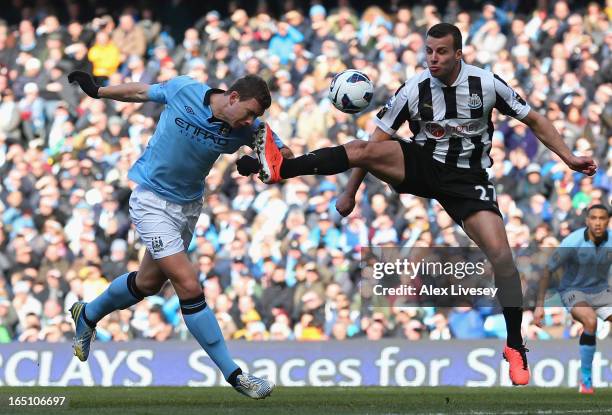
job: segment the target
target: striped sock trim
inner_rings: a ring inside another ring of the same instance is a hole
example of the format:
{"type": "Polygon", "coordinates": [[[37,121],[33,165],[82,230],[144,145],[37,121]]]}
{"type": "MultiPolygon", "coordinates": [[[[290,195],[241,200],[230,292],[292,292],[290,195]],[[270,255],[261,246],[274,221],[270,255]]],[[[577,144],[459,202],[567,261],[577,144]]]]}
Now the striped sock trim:
{"type": "Polygon", "coordinates": [[[236,370],[232,372],[228,378],[226,380],[230,385],[235,387],[237,384],[237,378],[242,372],[241,368],[237,368],[236,370]]]}
{"type": "Polygon", "coordinates": [[[180,304],[182,313],[187,315],[196,313],[202,310],[207,307],[204,295],[203,294],[195,298],[183,300],[180,300],[180,304]]]}
{"type": "Polygon", "coordinates": [[[595,346],[596,344],[596,337],[594,333],[590,333],[586,331],[584,331],[579,339],[579,345],[595,346]]]}
{"type": "Polygon", "coordinates": [[[130,272],[132,273],[128,274],[127,281],[127,286],[129,291],[132,296],[138,300],[140,300],[144,299],[145,295],[140,291],[136,285],[136,280],[137,272],[130,272]]]}

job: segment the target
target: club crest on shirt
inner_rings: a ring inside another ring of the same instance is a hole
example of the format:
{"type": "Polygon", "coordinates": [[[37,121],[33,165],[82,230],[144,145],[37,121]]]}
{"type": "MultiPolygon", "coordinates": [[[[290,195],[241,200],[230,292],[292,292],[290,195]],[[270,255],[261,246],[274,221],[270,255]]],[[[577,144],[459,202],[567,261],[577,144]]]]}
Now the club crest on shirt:
{"type": "Polygon", "coordinates": [[[478,109],[482,107],[482,101],[479,95],[475,93],[473,94],[472,94],[468,101],[468,107],[471,109],[478,109]]]}

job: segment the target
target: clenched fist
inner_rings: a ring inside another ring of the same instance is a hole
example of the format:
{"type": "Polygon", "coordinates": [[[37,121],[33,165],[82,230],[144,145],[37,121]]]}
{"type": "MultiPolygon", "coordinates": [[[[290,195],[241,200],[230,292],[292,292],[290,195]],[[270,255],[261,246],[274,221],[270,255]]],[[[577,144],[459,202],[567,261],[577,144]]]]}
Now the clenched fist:
{"type": "Polygon", "coordinates": [[[339,196],[336,201],[336,210],[344,217],[348,216],[353,210],[356,204],[355,197],[347,194],[343,192],[339,196]]]}
{"type": "Polygon", "coordinates": [[[236,162],[238,171],[240,175],[245,176],[259,172],[261,167],[258,160],[249,156],[244,155],[236,162]]]}

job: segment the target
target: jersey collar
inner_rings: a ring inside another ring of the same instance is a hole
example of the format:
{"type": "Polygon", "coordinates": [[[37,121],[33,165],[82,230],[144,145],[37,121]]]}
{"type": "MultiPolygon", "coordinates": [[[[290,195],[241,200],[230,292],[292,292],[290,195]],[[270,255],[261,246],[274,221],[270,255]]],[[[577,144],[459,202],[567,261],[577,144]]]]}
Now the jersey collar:
{"type": "MultiPolygon", "coordinates": [[[[224,90],[216,88],[209,88],[205,93],[203,101],[204,105],[206,105],[210,107],[210,101],[212,94],[220,94],[225,92],[224,90]]],[[[207,118],[209,122],[223,122],[223,121],[215,117],[212,112],[212,108],[210,108],[211,117],[207,118]]]]}
{"type": "MultiPolygon", "coordinates": [[[[210,111],[211,115],[207,121],[211,123],[221,123],[220,131],[223,135],[227,135],[231,130],[230,125],[224,121],[214,116],[212,112],[212,107],[210,111]]],[[[218,88],[211,88],[206,91],[204,96],[203,103],[210,107],[210,99],[212,94],[219,94],[227,92],[218,88]]]]}
{"type": "Polygon", "coordinates": [[[218,88],[209,88],[205,93],[203,103],[206,105],[210,105],[210,98],[212,94],[218,94],[227,92],[223,90],[218,88]]]}
{"type": "MultiPolygon", "coordinates": [[[[604,236],[604,237],[600,243],[599,245],[600,245],[608,241],[609,233],[607,229],[604,235],[604,236]]],[[[585,242],[591,241],[590,240],[588,234],[588,228],[585,228],[584,233],[584,238],[585,242]]],[[[597,244],[596,246],[598,246],[597,244]]]]}

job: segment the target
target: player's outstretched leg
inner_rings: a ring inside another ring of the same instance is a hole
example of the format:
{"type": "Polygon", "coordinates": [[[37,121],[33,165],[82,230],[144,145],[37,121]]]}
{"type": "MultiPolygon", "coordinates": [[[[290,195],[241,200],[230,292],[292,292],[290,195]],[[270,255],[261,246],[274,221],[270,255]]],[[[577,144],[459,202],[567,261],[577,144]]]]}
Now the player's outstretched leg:
{"type": "Polygon", "coordinates": [[[91,342],[95,336],[95,327],[98,321],[111,312],[115,310],[127,308],[143,299],[144,295],[141,295],[135,285],[136,272],[124,274],[115,279],[106,290],[90,303],[79,301],[73,304],[70,309],[71,315],[74,321],[75,327],[75,336],[73,340],[73,350],[75,355],[82,361],[86,361],[89,354],[91,342]]]}
{"type": "Polygon", "coordinates": [[[261,165],[259,176],[264,183],[275,183],[281,180],[302,175],[318,174],[323,175],[334,175],[345,171],[350,168],[347,153],[344,147],[340,146],[320,149],[294,159],[284,159],[273,138],[272,130],[263,122],[256,135],[255,146],[256,153],[261,165]]]}
{"type": "Polygon", "coordinates": [[[256,136],[255,149],[261,168],[259,176],[264,183],[275,183],[283,179],[306,175],[333,175],[341,173],[355,167],[363,168],[385,182],[394,185],[401,183],[404,179],[405,174],[404,157],[401,145],[396,141],[389,140],[374,142],[355,140],[341,146],[322,148],[292,159],[284,159],[273,138],[272,132],[266,124],[262,124],[256,136]]]}
{"type": "Polygon", "coordinates": [[[485,209],[474,213],[466,218],[463,222],[464,228],[469,237],[482,249],[492,265],[495,279],[495,284],[499,289],[498,299],[503,308],[503,314],[505,319],[507,331],[507,341],[502,355],[509,362],[509,375],[513,385],[525,385],[529,383],[530,373],[526,354],[529,350],[524,346],[521,332],[522,314],[522,292],[519,273],[514,263],[503,222],[497,213],[485,209]]]}
{"type": "Polygon", "coordinates": [[[167,270],[180,302],[181,309],[185,323],[190,332],[221,371],[226,381],[232,385],[237,392],[254,399],[263,399],[271,394],[275,386],[272,382],[244,373],[232,359],[213,311],[207,305],[194,269],[183,251],[157,260],[158,264],[162,270],[167,270]]]}

